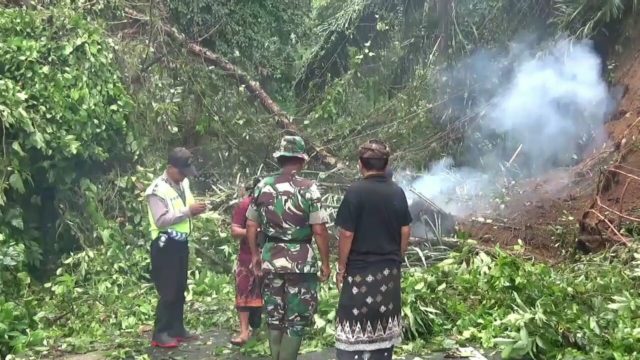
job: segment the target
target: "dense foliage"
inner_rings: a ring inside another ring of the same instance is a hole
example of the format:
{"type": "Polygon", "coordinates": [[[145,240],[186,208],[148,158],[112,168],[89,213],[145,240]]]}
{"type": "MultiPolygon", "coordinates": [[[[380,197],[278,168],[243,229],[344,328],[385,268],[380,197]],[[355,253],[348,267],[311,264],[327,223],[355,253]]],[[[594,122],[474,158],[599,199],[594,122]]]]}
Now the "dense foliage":
{"type": "Polygon", "coordinates": [[[0,19],[0,86],[3,95],[0,101],[0,116],[2,120],[2,181],[0,192],[0,288],[0,313],[3,317],[0,323],[9,325],[0,327],[0,353],[10,349],[19,350],[36,338],[28,334],[34,327],[34,309],[26,292],[31,278],[25,271],[31,268],[31,274],[37,277],[48,276],[56,266],[60,255],[79,248],[84,234],[89,233],[104,218],[87,189],[92,187],[91,179],[108,169],[107,161],[128,158],[125,140],[127,136],[127,112],[131,102],[118,76],[118,69],[113,65],[112,44],[104,38],[102,29],[87,22],[82,15],[63,11],[37,12],[3,9],[0,19]],[[80,213],[87,224],[76,223],[80,213]]]}
{"type": "MultiPolygon", "coordinates": [[[[358,142],[374,135],[388,140],[396,153],[393,162],[420,167],[444,153],[453,155],[462,146],[457,128],[442,120],[451,115],[437,86],[443,68],[482,47],[502,47],[518,31],[544,30],[542,35],[552,37],[563,31],[581,37],[615,33],[619,20],[637,14],[637,0],[479,1],[410,0],[220,1],[212,0],[129,3],[100,1],[42,1],[22,10],[13,5],[28,2],[0,2],[0,152],[0,355],[24,353],[35,356],[103,349],[122,357],[143,352],[156,296],[149,281],[144,187],[160,172],[168,146],[185,145],[198,154],[202,177],[194,181],[198,194],[211,200],[217,208],[198,224],[189,279],[189,326],[202,330],[218,327],[228,330],[233,322],[233,283],[228,271],[237,247],[226,232],[228,212],[237,184],[256,173],[274,170],[270,155],[282,129],[230,75],[194,56],[160,30],[162,25],[174,26],[192,40],[221,55],[259,81],[308,137],[346,161],[351,158],[358,142]],[[148,21],[123,15],[126,6],[134,6],[148,21]]],[[[401,351],[414,352],[460,344],[474,344],[499,350],[512,357],[622,359],[638,356],[636,307],[638,264],[635,249],[555,267],[527,262],[517,255],[476,253],[470,246],[435,268],[408,270],[404,279],[408,342],[401,351]]],[[[305,351],[331,346],[337,295],[329,284],[322,289],[320,309],[312,339],[305,344],[305,351]]],[[[321,172],[312,172],[328,194],[325,200],[335,206],[351,172],[332,184],[321,172]]],[[[249,354],[266,354],[266,343],[261,340],[242,350],[249,354]]]]}
{"type": "Polygon", "coordinates": [[[420,291],[407,291],[407,312],[411,331],[417,338],[429,334],[442,341],[482,344],[485,348],[500,348],[504,358],[521,358],[528,355],[535,358],[578,359],[587,356],[600,359],[627,359],[637,357],[640,353],[637,343],[639,323],[634,313],[640,289],[637,284],[640,255],[635,248],[621,252],[583,259],[575,263],[553,267],[526,261],[500,251],[493,255],[482,252],[464,252],[456,254],[433,269],[415,274],[406,280],[407,289],[412,288],[420,291]]]}

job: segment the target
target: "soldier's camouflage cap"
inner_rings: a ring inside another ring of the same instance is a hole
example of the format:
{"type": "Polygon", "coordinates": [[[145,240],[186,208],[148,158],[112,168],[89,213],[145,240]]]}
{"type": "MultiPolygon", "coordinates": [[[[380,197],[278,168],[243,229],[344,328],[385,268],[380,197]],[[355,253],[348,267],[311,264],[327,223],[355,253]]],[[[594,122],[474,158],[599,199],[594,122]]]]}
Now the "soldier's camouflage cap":
{"type": "Polygon", "coordinates": [[[388,159],[390,156],[390,151],[387,145],[383,141],[375,139],[372,139],[361,145],[358,151],[359,158],[373,158],[388,159]]]}
{"type": "Polygon", "coordinates": [[[279,150],[272,155],[276,158],[281,157],[281,156],[296,157],[304,159],[305,161],[309,159],[308,155],[305,152],[305,145],[304,141],[301,137],[297,136],[286,136],[281,139],[279,150]]]}

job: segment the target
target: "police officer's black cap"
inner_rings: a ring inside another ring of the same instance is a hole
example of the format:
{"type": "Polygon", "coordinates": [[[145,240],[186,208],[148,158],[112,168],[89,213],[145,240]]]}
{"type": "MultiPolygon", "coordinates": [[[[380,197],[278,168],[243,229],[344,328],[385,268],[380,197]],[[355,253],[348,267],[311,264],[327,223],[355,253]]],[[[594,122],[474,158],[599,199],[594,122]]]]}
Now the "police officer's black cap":
{"type": "Polygon", "coordinates": [[[168,159],[168,164],[176,168],[184,175],[188,177],[197,176],[197,172],[192,163],[192,153],[185,148],[181,147],[174,148],[169,154],[168,159]]]}

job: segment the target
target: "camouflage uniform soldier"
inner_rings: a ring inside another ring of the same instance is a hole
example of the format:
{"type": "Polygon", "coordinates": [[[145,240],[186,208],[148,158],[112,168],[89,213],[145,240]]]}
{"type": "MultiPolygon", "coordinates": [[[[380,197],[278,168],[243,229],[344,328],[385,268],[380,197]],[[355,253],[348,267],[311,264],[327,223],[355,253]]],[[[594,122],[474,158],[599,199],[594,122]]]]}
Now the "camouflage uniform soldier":
{"type": "Polygon", "coordinates": [[[263,294],[270,332],[269,341],[273,360],[289,360],[296,359],[305,331],[312,323],[317,306],[318,269],[316,253],[311,243],[315,236],[321,260],[320,280],[325,281],[330,275],[327,223],[328,217],[321,205],[321,195],[315,183],[297,175],[302,169],[308,158],[305,152],[304,140],[296,136],[287,136],[282,139],[279,151],[274,154],[282,171],[277,175],[263,179],[257,186],[254,192],[254,200],[247,212],[247,235],[252,253],[254,271],[262,272],[264,276],[264,289],[263,294]],[[256,235],[258,227],[261,228],[266,240],[262,250],[262,259],[257,256],[256,235]]]}

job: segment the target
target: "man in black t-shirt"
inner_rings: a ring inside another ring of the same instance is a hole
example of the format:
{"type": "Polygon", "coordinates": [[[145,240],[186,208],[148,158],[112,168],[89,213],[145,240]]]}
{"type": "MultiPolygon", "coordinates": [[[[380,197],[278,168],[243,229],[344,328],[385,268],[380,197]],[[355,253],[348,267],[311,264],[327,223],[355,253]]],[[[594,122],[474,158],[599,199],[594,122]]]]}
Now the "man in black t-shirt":
{"type": "Polygon", "coordinates": [[[363,178],[349,187],[339,208],[335,223],[340,229],[338,270],[335,281],[341,291],[336,324],[336,344],[338,360],[364,359],[377,360],[391,359],[394,346],[400,344],[402,331],[400,282],[401,276],[400,266],[409,241],[411,218],[406,197],[403,190],[390,179],[386,170],[390,154],[388,147],[380,140],[370,140],[359,148],[359,165],[363,178]]]}

